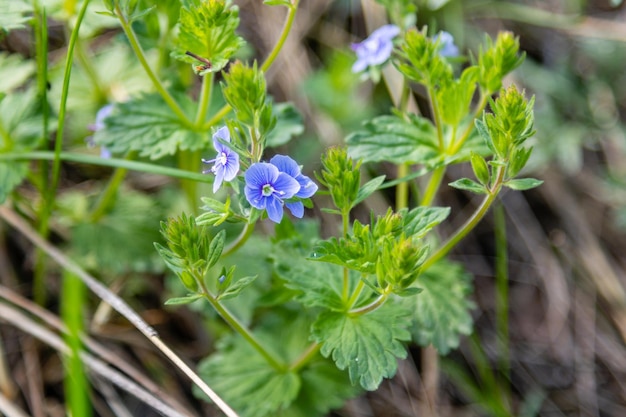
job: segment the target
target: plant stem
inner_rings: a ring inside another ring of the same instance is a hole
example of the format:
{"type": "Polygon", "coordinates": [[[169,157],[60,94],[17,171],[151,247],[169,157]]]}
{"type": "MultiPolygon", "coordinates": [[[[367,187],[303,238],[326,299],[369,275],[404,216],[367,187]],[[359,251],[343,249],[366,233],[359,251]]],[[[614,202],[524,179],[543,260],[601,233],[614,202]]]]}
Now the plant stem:
{"type": "Polygon", "coordinates": [[[472,118],[460,138],[457,141],[454,134],[452,137],[454,142],[452,146],[450,147],[449,152],[452,155],[456,154],[463,145],[470,135],[474,127],[474,122],[480,115],[480,114],[484,109],[488,101],[490,95],[486,92],[481,91],[481,97],[479,102],[476,108],[472,118]]]}
{"type": "MultiPolygon", "coordinates": [[[[288,8],[288,13],[280,35],[278,40],[274,47],[260,68],[263,72],[267,72],[281,51],[294,23],[295,17],[299,4],[299,0],[294,0],[292,4],[288,8]]],[[[230,105],[226,104],[208,121],[202,126],[202,130],[206,130],[216,124],[226,116],[232,109],[230,105]]]]}
{"type": "MultiPolygon", "coordinates": [[[[192,180],[199,182],[211,183],[214,180],[212,176],[207,175],[196,172],[189,171],[142,162],[113,158],[104,159],[98,156],[88,155],[78,153],[62,152],[58,155],[60,160],[65,161],[118,168],[124,168],[133,171],[149,173],[167,176],[175,178],[192,180]]],[[[56,154],[49,151],[33,151],[35,152],[12,153],[0,154],[0,161],[15,160],[23,160],[27,161],[34,160],[55,160],[56,154]]]]}
{"type": "MultiPolygon", "coordinates": [[[[108,211],[114,204],[117,192],[123,181],[127,172],[127,168],[117,168],[111,177],[105,190],[101,195],[98,201],[92,210],[90,217],[90,221],[94,223],[98,222],[108,211]]],[[[128,154],[127,159],[133,159],[136,152],[132,152],[128,154]]]]}
{"type": "Polygon", "coordinates": [[[425,191],[420,203],[421,206],[427,206],[431,205],[437,192],[439,188],[446,171],[446,166],[444,165],[435,169],[432,173],[425,191]]]}
{"type": "MultiPolygon", "coordinates": [[[[200,172],[201,158],[200,151],[180,150],[178,152],[178,164],[180,169],[190,172],[200,172]]],[[[190,208],[195,215],[198,211],[198,204],[199,200],[198,195],[198,188],[196,182],[192,180],[181,179],[181,187],[185,193],[190,208]]]]}
{"type": "Polygon", "coordinates": [[[390,289],[386,288],[380,296],[375,300],[369,304],[359,308],[349,311],[349,315],[353,316],[357,316],[366,314],[375,310],[382,306],[388,298],[390,293],[390,289]]]}
{"type": "Polygon", "coordinates": [[[77,56],[78,60],[83,68],[94,88],[96,92],[96,98],[98,102],[102,102],[107,100],[107,94],[105,90],[102,86],[100,82],[100,78],[96,71],[92,62],[87,56],[82,43],[79,39],[76,48],[77,56]]]}
{"type": "Polygon", "coordinates": [[[317,355],[321,348],[321,344],[314,342],[291,364],[289,365],[288,370],[292,372],[296,372],[298,371],[307,364],[317,355]]]}
{"type": "Polygon", "coordinates": [[[443,130],[439,108],[438,99],[437,101],[436,93],[432,87],[428,87],[428,93],[434,123],[436,127],[437,131],[438,147],[440,151],[444,151],[444,139],[443,130]]]}
{"type": "Polygon", "coordinates": [[[366,278],[362,278],[358,283],[352,295],[348,301],[347,304],[347,308],[349,309],[353,307],[361,293],[365,285],[364,281],[362,281],[366,278]]]}
{"type": "MultiPolygon", "coordinates": [[[[398,184],[396,188],[396,210],[408,207],[409,184],[408,181],[403,181],[398,184]]],[[[397,178],[401,178],[406,177],[409,173],[409,163],[402,163],[397,166],[397,178]]]]}
{"type": "Polygon", "coordinates": [[[510,379],[510,358],[508,316],[509,301],[508,288],[508,264],[505,210],[502,204],[500,203],[494,205],[494,228],[496,256],[496,265],[495,269],[496,279],[496,320],[498,352],[500,352],[499,362],[499,366],[502,377],[501,385],[507,393],[510,379]]]}
{"type": "Polygon", "coordinates": [[[223,251],[221,256],[224,258],[238,250],[242,246],[243,246],[248,239],[252,234],[254,230],[254,223],[246,223],[243,229],[238,237],[227,247],[223,251]]]}
{"type": "Polygon", "coordinates": [[[253,333],[237,320],[238,319],[215,298],[207,289],[202,277],[195,276],[196,280],[202,291],[204,297],[231,328],[243,337],[260,355],[264,357],[267,361],[276,371],[281,372],[286,370],[287,366],[284,364],[265,348],[256,338],[253,333]]]}
{"type": "Polygon", "coordinates": [[[195,124],[198,128],[202,126],[206,116],[209,106],[211,99],[214,75],[213,71],[203,77],[199,103],[195,120],[195,124]]]}
{"type": "Polygon", "coordinates": [[[156,75],[148,62],[144,52],[129,22],[121,9],[120,5],[116,3],[115,12],[121,24],[123,30],[129,41],[130,45],[147,75],[148,75],[157,91],[166,103],[179,119],[186,127],[193,128],[193,125],[181,108],[171,95],[165,88],[162,83],[156,75]]]}
{"type": "Polygon", "coordinates": [[[420,268],[423,272],[426,270],[436,262],[442,258],[477,225],[484,216],[500,191],[504,177],[505,167],[499,167],[497,173],[493,186],[488,191],[488,193],[479,207],[467,221],[435,252],[427,258],[420,268]]]}
{"type": "MultiPolygon", "coordinates": [[[[347,301],[349,297],[349,269],[344,266],[343,269],[343,276],[342,299],[343,301],[347,301]]],[[[347,237],[349,224],[349,217],[350,209],[346,210],[342,210],[342,235],[345,239],[347,237]]]]}

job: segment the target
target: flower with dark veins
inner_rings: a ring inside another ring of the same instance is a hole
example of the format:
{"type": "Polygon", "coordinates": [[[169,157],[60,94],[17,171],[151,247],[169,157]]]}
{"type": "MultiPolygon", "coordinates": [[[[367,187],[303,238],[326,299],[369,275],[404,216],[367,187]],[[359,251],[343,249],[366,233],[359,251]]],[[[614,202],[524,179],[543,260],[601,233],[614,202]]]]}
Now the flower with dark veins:
{"type": "Polygon", "coordinates": [[[284,200],[291,198],[300,190],[301,186],[297,180],[284,172],[280,172],[276,166],[270,163],[261,162],[252,164],[245,173],[245,181],[246,185],[244,190],[246,198],[251,205],[260,210],[266,210],[269,218],[279,224],[283,216],[283,208],[284,200]]]}
{"type": "Polygon", "coordinates": [[[239,155],[225,144],[224,142],[230,143],[230,134],[228,129],[225,125],[217,131],[213,136],[213,144],[217,154],[215,158],[211,160],[207,160],[203,159],[202,162],[206,164],[214,164],[211,168],[203,171],[204,174],[211,172],[215,174],[215,178],[213,186],[213,192],[215,193],[220,187],[223,181],[230,181],[235,178],[239,170],[239,155]]]}
{"type": "Polygon", "coordinates": [[[441,31],[434,37],[433,41],[438,42],[439,48],[439,55],[446,58],[450,57],[456,57],[459,55],[459,51],[458,47],[454,44],[454,40],[453,36],[449,33],[445,31],[441,31]]]}
{"type": "MultiPolygon", "coordinates": [[[[295,179],[300,185],[300,190],[293,196],[299,198],[308,198],[314,195],[318,188],[318,186],[308,177],[302,174],[300,166],[293,159],[288,156],[282,155],[275,155],[270,161],[270,163],[277,167],[279,171],[288,175],[295,179]]],[[[285,202],[285,206],[289,209],[294,216],[298,218],[302,218],[304,214],[304,204],[300,201],[296,201],[292,202],[285,202]]]]}
{"type": "Polygon", "coordinates": [[[390,58],[393,48],[393,38],[397,36],[400,32],[400,28],[396,25],[388,24],[377,29],[366,39],[359,43],[353,43],[351,46],[357,56],[357,60],[353,65],[352,72],[356,73],[361,72],[369,67],[382,64],[390,58]]]}

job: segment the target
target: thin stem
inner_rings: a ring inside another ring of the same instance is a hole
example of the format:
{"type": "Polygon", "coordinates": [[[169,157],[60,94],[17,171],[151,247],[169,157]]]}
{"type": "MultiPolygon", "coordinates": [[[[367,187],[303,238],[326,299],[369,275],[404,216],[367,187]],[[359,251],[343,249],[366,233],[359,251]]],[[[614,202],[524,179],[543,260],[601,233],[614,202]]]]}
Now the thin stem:
{"type": "Polygon", "coordinates": [[[253,333],[237,320],[238,319],[208,291],[202,277],[195,276],[196,280],[201,288],[203,296],[226,322],[230,325],[233,330],[239,334],[262,356],[263,356],[272,367],[279,372],[285,371],[287,367],[263,346],[260,341],[257,340],[253,333]]]}
{"type": "Polygon", "coordinates": [[[473,214],[448,240],[423,263],[420,269],[424,271],[426,270],[436,262],[442,258],[480,222],[497,196],[501,188],[504,177],[505,169],[504,167],[499,167],[497,173],[494,183],[478,209],[473,214]]]}
{"type": "Polygon", "coordinates": [[[365,314],[374,311],[380,307],[385,303],[389,296],[389,288],[386,288],[380,296],[375,300],[369,304],[359,308],[349,311],[349,315],[354,316],[364,315],[365,314]]]}
{"type": "Polygon", "coordinates": [[[199,103],[196,115],[195,121],[195,125],[199,127],[204,123],[211,99],[214,75],[213,71],[203,77],[202,83],[202,87],[200,95],[199,103]]]}
{"type": "Polygon", "coordinates": [[[295,17],[298,8],[299,0],[293,0],[293,2],[288,8],[288,14],[282,29],[281,34],[277,42],[272,50],[269,54],[264,63],[262,64],[260,69],[264,72],[268,70],[275,60],[283,47],[286,40],[291,30],[295,17]]]}
{"type": "Polygon", "coordinates": [[[347,308],[349,309],[353,307],[361,293],[365,285],[365,284],[363,280],[365,279],[363,277],[358,283],[352,295],[348,301],[347,304],[347,308]]]}
{"type": "MultiPolygon", "coordinates": [[[[342,300],[347,301],[349,297],[349,272],[348,268],[344,266],[343,269],[343,277],[342,296],[342,300]]],[[[349,220],[349,210],[342,210],[342,235],[344,238],[347,237],[348,232],[349,220]]]]}
{"type": "MultiPolygon", "coordinates": [[[[408,181],[403,181],[398,184],[396,188],[396,210],[408,207],[409,185],[408,181]]],[[[409,163],[402,163],[397,166],[397,178],[403,178],[409,174],[409,163]]]]}
{"type": "MultiPolygon", "coordinates": [[[[506,230],[505,211],[502,202],[494,205],[494,231],[496,255],[496,265],[495,269],[496,279],[496,320],[498,352],[500,352],[499,363],[500,371],[503,377],[501,383],[502,386],[507,388],[510,380],[510,361],[508,313],[509,306],[508,271],[507,238],[506,230]]],[[[508,388],[504,390],[508,393],[508,388]]]]}
{"type": "Polygon", "coordinates": [[[254,223],[246,223],[243,229],[238,237],[228,246],[224,249],[221,256],[224,258],[233,253],[243,246],[248,239],[252,234],[254,230],[254,223]]]}
{"type": "MultiPolygon", "coordinates": [[[[117,196],[117,192],[123,181],[128,170],[125,168],[117,168],[111,177],[105,190],[101,195],[98,201],[92,211],[90,217],[91,222],[96,222],[104,216],[113,205],[117,196]]],[[[127,159],[133,159],[135,152],[131,152],[127,157],[127,159]]]]}
{"type": "Polygon", "coordinates": [[[420,203],[421,206],[428,206],[432,203],[441,183],[446,171],[446,165],[436,168],[432,173],[425,191],[420,203]]]}
{"type": "MultiPolygon", "coordinates": [[[[214,180],[212,176],[194,172],[142,162],[113,158],[102,158],[98,156],[88,155],[78,153],[62,152],[59,155],[59,159],[63,161],[77,162],[86,164],[128,169],[128,170],[155,174],[167,176],[175,178],[191,180],[201,182],[210,183],[214,180]]],[[[35,152],[12,153],[0,154],[0,161],[15,160],[54,160],[55,154],[49,151],[33,151],[35,152]]]]}
{"type": "MultiPolygon", "coordinates": [[[[199,172],[200,170],[201,158],[200,151],[182,150],[178,152],[178,167],[188,172],[199,172]]],[[[181,179],[181,186],[186,196],[191,210],[197,215],[198,205],[199,200],[197,183],[193,180],[181,179]]]]}
{"type": "Polygon", "coordinates": [[[79,39],[76,49],[77,55],[78,60],[83,68],[93,86],[96,91],[97,101],[101,102],[107,99],[107,95],[105,90],[102,86],[100,82],[100,78],[94,67],[91,60],[88,58],[82,42],[81,43],[79,39]]]}
{"type": "Polygon", "coordinates": [[[436,93],[432,87],[428,87],[428,93],[430,100],[431,109],[433,117],[433,120],[437,130],[437,134],[438,144],[439,150],[444,151],[444,139],[443,130],[440,113],[439,112],[439,106],[437,98],[436,93]]]}
{"type": "Polygon", "coordinates": [[[165,88],[162,83],[156,75],[148,62],[144,52],[132,28],[130,23],[126,18],[119,4],[116,4],[115,11],[123,30],[129,41],[130,45],[147,75],[151,80],[154,86],[165,102],[176,115],[182,123],[188,127],[192,128],[193,125],[181,108],[171,95],[165,88]]]}
{"type": "MultiPolygon", "coordinates": [[[[288,13],[280,35],[278,40],[274,47],[260,68],[263,72],[267,72],[281,51],[294,23],[295,17],[299,4],[299,0],[293,0],[293,3],[288,8],[288,13]]],[[[226,104],[208,121],[202,126],[202,130],[206,130],[216,124],[226,116],[232,109],[230,105],[226,104]]]]}
{"type": "Polygon", "coordinates": [[[82,280],[90,290],[107,303],[128,320],[182,371],[229,417],[239,417],[236,413],[188,366],[161,340],[156,330],[147,323],[120,297],[111,291],[55,247],[48,242],[13,211],[5,206],[0,206],[0,216],[9,224],[20,232],[34,244],[48,254],[56,263],[82,280]]]}
{"type": "Polygon", "coordinates": [[[290,372],[296,372],[298,371],[307,364],[317,355],[321,348],[321,344],[314,342],[291,364],[290,364],[288,368],[290,372]]]}

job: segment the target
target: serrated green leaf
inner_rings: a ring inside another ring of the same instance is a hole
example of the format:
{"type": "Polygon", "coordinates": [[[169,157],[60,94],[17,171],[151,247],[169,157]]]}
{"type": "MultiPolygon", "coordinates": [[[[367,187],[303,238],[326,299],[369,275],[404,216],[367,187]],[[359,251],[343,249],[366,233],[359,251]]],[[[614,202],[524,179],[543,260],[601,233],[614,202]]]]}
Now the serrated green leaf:
{"type": "Polygon", "coordinates": [[[486,187],[470,179],[466,178],[463,178],[448,184],[451,187],[472,192],[476,194],[485,194],[488,192],[486,187]]]}
{"type": "Polygon", "coordinates": [[[445,220],[450,214],[450,207],[425,207],[421,206],[413,209],[403,215],[403,229],[407,236],[413,236],[420,238],[424,237],[431,229],[445,220]]]}
{"type": "Polygon", "coordinates": [[[200,299],[204,297],[200,294],[189,294],[188,296],[182,297],[177,297],[171,298],[165,301],[164,305],[180,305],[189,304],[200,299]]]}
{"type": "Polygon", "coordinates": [[[177,42],[177,49],[172,54],[175,58],[185,62],[199,64],[199,62],[193,57],[186,54],[190,52],[208,60],[211,64],[207,71],[216,72],[224,68],[230,59],[246,42],[235,33],[239,25],[238,7],[229,5],[229,2],[211,0],[209,1],[193,1],[185,2],[180,12],[179,23],[180,32],[177,42]]]}
{"type": "Polygon", "coordinates": [[[351,382],[360,384],[365,390],[376,390],[384,378],[393,377],[397,369],[397,359],[406,357],[407,353],[403,343],[411,338],[407,329],[411,324],[410,311],[398,304],[388,301],[385,305],[370,313],[357,316],[351,316],[346,313],[338,312],[328,312],[322,313],[312,326],[312,336],[317,342],[322,344],[321,352],[324,357],[331,357],[339,369],[348,369],[351,382]]]}
{"type": "Polygon", "coordinates": [[[476,119],[474,122],[476,130],[485,143],[493,154],[497,153],[487,126],[484,119],[476,119]]]}
{"type": "Polygon", "coordinates": [[[218,295],[217,300],[223,300],[233,298],[239,295],[240,292],[253,283],[257,276],[248,276],[239,279],[231,285],[222,293],[218,295]]]}
{"type": "Polygon", "coordinates": [[[377,190],[381,186],[387,176],[383,175],[375,178],[369,181],[365,184],[359,188],[356,200],[354,201],[353,206],[355,206],[363,201],[377,190]]]}
{"type": "Polygon", "coordinates": [[[25,27],[25,24],[32,19],[32,13],[33,9],[31,4],[23,0],[0,0],[0,10],[3,10],[0,14],[0,29],[7,32],[11,31],[11,30],[25,27]]]}
{"type": "Polygon", "coordinates": [[[469,335],[472,330],[473,322],[470,312],[474,305],[470,298],[471,290],[471,276],[458,264],[446,261],[435,264],[423,273],[418,279],[415,284],[424,291],[414,297],[402,299],[408,303],[412,304],[414,309],[413,317],[415,323],[411,331],[416,342],[422,346],[432,344],[442,354],[446,354],[452,349],[458,347],[461,335],[469,335]]]}
{"type": "MultiPolygon", "coordinates": [[[[96,132],[94,136],[94,142],[105,147],[114,154],[125,154],[131,150],[138,151],[140,156],[155,159],[174,154],[178,150],[199,150],[207,146],[209,136],[204,132],[190,130],[183,125],[161,98],[158,94],[143,94],[130,101],[116,104],[111,115],[105,119],[105,128],[96,132]]],[[[186,107],[192,108],[192,103],[185,101],[186,107]]]]}
{"type": "Polygon", "coordinates": [[[532,178],[524,178],[522,179],[515,179],[509,180],[504,183],[505,186],[510,188],[514,190],[522,191],[531,189],[540,186],[544,181],[532,178]]]}
{"type": "Polygon", "coordinates": [[[279,103],[272,106],[272,114],[276,119],[276,123],[274,127],[267,136],[266,143],[266,147],[275,147],[286,144],[294,137],[303,133],[304,131],[304,126],[302,122],[302,116],[292,103],[279,103]]]}
{"type": "Polygon", "coordinates": [[[349,135],[346,139],[350,156],[356,159],[361,159],[365,162],[371,162],[388,161],[396,164],[409,163],[426,163],[433,162],[438,156],[436,131],[431,122],[427,119],[413,115],[409,121],[394,115],[384,115],[376,118],[366,123],[363,130],[349,135]]]}

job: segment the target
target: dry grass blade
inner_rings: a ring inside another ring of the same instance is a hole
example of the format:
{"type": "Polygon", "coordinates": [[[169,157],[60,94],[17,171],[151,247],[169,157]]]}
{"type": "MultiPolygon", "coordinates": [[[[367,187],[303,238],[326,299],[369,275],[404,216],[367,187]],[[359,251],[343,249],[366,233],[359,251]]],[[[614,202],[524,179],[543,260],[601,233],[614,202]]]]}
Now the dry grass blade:
{"type": "Polygon", "coordinates": [[[91,291],[110,305],[127,319],[181,370],[229,417],[238,417],[237,413],[225,402],[175,353],[161,340],[156,330],[149,325],[123,300],[99,282],[55,247],[40,237],[40,235],[14,212],[3,205],[0,209],[0,216],[8,223],[19,231],[38,247],[48,254],[55,262],[81,279],[91,291]]]}

